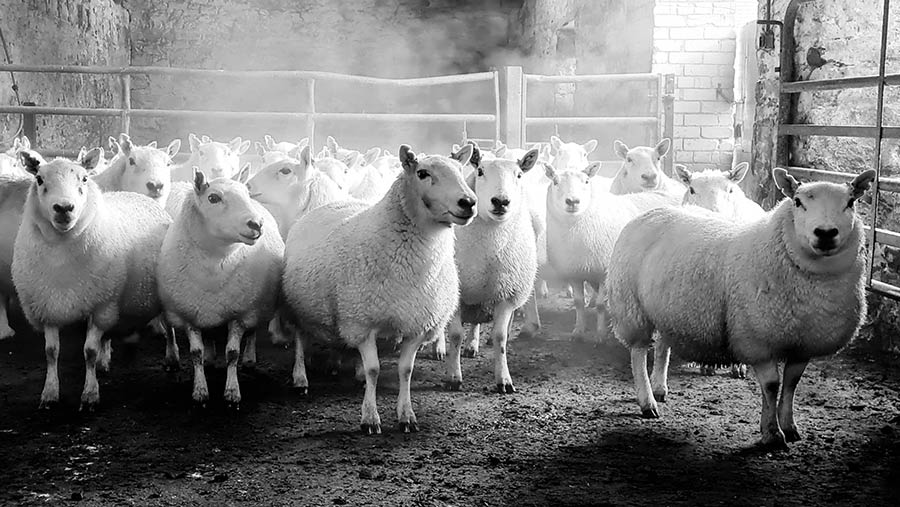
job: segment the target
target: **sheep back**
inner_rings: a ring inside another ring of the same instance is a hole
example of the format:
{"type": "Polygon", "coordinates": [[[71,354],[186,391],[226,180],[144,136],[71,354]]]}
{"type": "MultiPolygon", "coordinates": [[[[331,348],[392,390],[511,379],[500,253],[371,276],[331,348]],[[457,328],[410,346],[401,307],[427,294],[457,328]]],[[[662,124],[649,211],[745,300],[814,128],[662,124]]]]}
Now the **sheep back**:
{"type": "Polygon", "coordinates": [[[11,295],[15,293],[11,269],[15,239],[22,220],[24,206],[29,189],[33,180],[32,176],[23,171],[23,175],[0,176],[0,294],[11,295]]]}

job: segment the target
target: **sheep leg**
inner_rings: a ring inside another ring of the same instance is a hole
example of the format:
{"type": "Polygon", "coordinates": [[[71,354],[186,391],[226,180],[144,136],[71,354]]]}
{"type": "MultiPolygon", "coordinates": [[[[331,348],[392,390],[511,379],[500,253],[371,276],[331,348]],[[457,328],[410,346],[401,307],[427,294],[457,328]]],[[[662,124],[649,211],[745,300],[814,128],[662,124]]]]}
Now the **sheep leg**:
{"type": "Polygon", "coordinates": [[[647,369],[647,361],[648,347],[631,348],[631,366],[639,405],[641,409],[643,418],[660,418],[658,406],[656,402],[651,394],[652,390],[647,369]]]}
{"type": "Polygon", "coordinates": [[[45,347],[45,352],[47,364],[47,368],[44,387],[41,396],[39,409],[49,409],[58,402],[59,398],[58,362],[59,348],[59,328],[55,327],[48,327],[44,329],[45,347]]]}
{"type": "Polygon", "coordinates": [[[300,332],[294,329],[294,362],[292,376],[293,386],[302,396],[308,394],[308,389],[309,385],[306,372],[305,359],[305,346],[304,341],[300,332]]]}
{"type": "Polygon", "coordinates": [[[169,372],[177,372],[180,368],[180,356],[175,329],[170,325],[165,325],[166,351],[164,366],[165,370],[169,372]]]}
{"type": "MultiPolygon", "coordinates": [[[[538,290],[536,287],[530,295],[529,298],[524,307],[525,321],[519,333],[519,339],[527,339],[535,337],[539,333],[541,326],[536,295],[538,290]]],[[[542,281],[540,282],[547,283],[542,281]]]]}
{"type": "Polygon", "coordinates": [[[735,363],[731,365],[731,374],[733,378],[738,379],[742,379],[746,377],[747,368],[745,364],[739,363],[735,363]]]}
{"type": "Polygon", "coordinates": [[[434,358],[439,361],[444,361],[448,354],[446,335],[442,329],[441,331],[437,333],[437,337],[434,342],[433,346],[433,350],[434,358]]]}
{"type": "Polygon", "coordinates": [[[207,348],[204,346],[204,342],[200,330],[192,326],[188,326],[187,331],[189,340],[191,357],[194,371],[193,388],[192,398],[195,403],[204,408],[209,398],[209,393],[205,375],[204,366],[205,357],[207,348]]]}
{"type": "Polygon", "coordinates": [[[549,296],[549,288],[546,280],[542,279],[538,279],[535,284],[535,290],[537,295],[542,299],[547,299],[549,296]]]}
{"type": "Polygon", "coordinates": [[[787,361],[783,371],[783,379],[781,395],[778,404],[778,408],[779,424],[785,436],[786,442],[792,442],[799,441],[801,438],[794,421],[793,414],[793,401],[795,390],[809,361],[787,361]]]}
{"type": "Polygon", "coordinates": [[[93,319],[90,319],[83,349],[83,353],[85,362],[85,381],[81,399],[80,411],[92,412],[99,402],[99,386],[96,375],[97,364],[101,346],[101,340],[104,332],[94,324],[93,319]]]}
{"type": "Polygon", "coordinates": [[[412,407],[410,390],[411,378],[416,355],[420,345],[434,334],[434,330],[412,337],[407,337],[402,341],[400,356],[398,363],[399,391],[397,407],[398,427],[401,433],[418,432],[417,420],[412,407]]]}
{"type": "Polygon", "coordinates": [[[449,347],[446,362],[449,378],[447,385],[450,391],[460,391],[462,382],[461,363],[460,361],[462,344],[462,336],[464,329],[460,319],[460,315],[458,311],[453,316],[448,326],[449,334],[449,347]]]}
{"type": "Polygon", "coordinates": [[[478,355],[480,344],[480,324],[474,323],[467,329],[466,336],[466,340],[464,343],[462,355],[469,358],[474,358],[478,355]]]}
{"type": "Polygon", "coordinates": [[[216,356],[216,343],[215,339],[211,337],[203,338],[204,348],[204,361],[211,366],[215,362],[216,356]]]}
{"type": "Polygon", "coordinates": [[[238,363],[240,358],[241,342],[246,328],[238,321],[231,321],[228,326],[228,337],[226,347],[226,379],[224,395],[224,399],[228,407],[234,410],[238,410],[241,399],[240,389],[237,372],[238,363]]]}
{"type": "Polygon", "coordinates": [[[779,425],[778,419],[776,415],[776,405],[779,388],[779,374],[777,364],[774,360],[753,365],[762,393],[762,407],[760,423],[761,437],[761,445],[768,447],[786,448],[785,436],[779,425]]]}
{"type": "Polygon", "coordinates": [[[661,403],[665,402],[668,391],[667,382],[668,367],[669,365],[671,348],[663,343],[658,339],[654,345],[654,364],[650,379],[653,395],[656,400],[661,403]]]}
{"type": "Polygon", "coordinates": [[[377,332],[373,330],[368,333],[367,337],[358,347],[359,351],[365,373],[366,384],[364,398],[362,405],[362,413],[360,426],[363,432],[369,434],[381,434],[381,422],[378,414],[376,400],[376,389],[377,381],[380,369],[376,340],[377,332]]]}
{"type": "Polygon", "coordinates": [[[7,309],[8,307],[8,298],[4,295],[0,295],[0,341],[15,336],[15,332],[9,325],[7,309]]]}
{"type": "Polygon", "coordinates": [[[511,394],[516,392],[509,371],[507,361],[507,350],[509,325],[515,308],[509,301],[504,301],[495,305],[493,313],[494,318],[492,329],[492,337],[494,352],[494,364],[495,380],[498,393],[503,394],[511,394]]]}
{"type": "Polygon", "coordinates": [[[99,371],[104,372],[108,372],[110,368],[112,348],[111,345],[111,339],[104,337],[101,341],[97,366],[99,371]]]}
{"type": "Polygon", "coordinates": [[[591,299],[590,306],[595,308],[597,317],[596,324],[596,330],[599,342],[603,342],[608,339],[611,331],[606,303],[607,299],[605,285],[590,283],[589,286],[593,289],[594,293],[591,299]]]}
{"type": "Polygon", "coordinates": [[[576,316],[575,328],[573,331],[573,338],[577,340],[582,340],[585,336],[586,330],[585,313],[584,286],[583,282],[580,281],[571,283],[574,293],[574,301],[576,316]]]}
{"type": "Polygon", "coordinates": [[[261,326],[257,326],[252,332],[247,335],[245,342],[243,351],[242,364],[243,367],[254,368],[257,362],[257,343],[258,333],[263,333],[265,332],[261,326]]]}

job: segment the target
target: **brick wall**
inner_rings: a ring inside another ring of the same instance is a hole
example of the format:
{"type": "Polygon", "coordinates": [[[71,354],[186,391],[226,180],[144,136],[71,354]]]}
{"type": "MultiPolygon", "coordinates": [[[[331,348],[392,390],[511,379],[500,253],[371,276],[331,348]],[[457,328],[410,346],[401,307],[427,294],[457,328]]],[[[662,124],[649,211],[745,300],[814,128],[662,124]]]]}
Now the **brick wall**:
{"type": "Polygon", "coordinates": [[[755,3],[744,0],[709,0],[703,1],[657,0],[654,12],[655,25],[654,36],[653,71],[676,74],[674,145],[677,162],[724,168],[731,166],[734,145],[733,134],[733,96],[735,49],[735,27],[754,14],[755,3]]]}

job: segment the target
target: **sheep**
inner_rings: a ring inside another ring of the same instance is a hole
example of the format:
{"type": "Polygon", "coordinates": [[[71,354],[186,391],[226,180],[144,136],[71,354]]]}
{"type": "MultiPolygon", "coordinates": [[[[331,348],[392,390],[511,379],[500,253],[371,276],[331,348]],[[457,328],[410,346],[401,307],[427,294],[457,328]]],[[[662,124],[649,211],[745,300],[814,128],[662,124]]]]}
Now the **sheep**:
{"type": "Polygon", "coordinates": [[[213,141],[206,136],[199,138],[192,132],[189,136],[189,143],[191,154],[187,161],[172,169],[172,180],[191,182],[193,178],[193,167],[197,167],[205,174],[212,178],[224,177],[229,178],[237,174],[241,168],[240,157],[246,152],[250,145],[250,141],[236,137],[227,143],[213,141]]]}
{"type": "Polygon", "coordinates": [[[537,149],[531,149],[517,162],[502,159],[480,162],[466,183],[475,191],[478,204],[477,217],[470,225],[456,231],[456,264],[458,272],[460,292],[459,309],[454,313],[449,325],[450,345],[446,363],[449,375],[449,385],[452,390],[460,390],[462,379],[460,361],[464,323],[472,324],[466,346],[477,352],[480,323],[492,321],[492,341],[494,349],[494,368],[497,391],[502,394],[516,392],[508,368],[506,355],[508,334],[514,311],[528,300],[533,288],[537,266],[536,240],[531,214],[526,199],[527,195],[524,175],[537,164],[539,153],[537,149]]]}
{"type": "Polygon", "coordinates": [[[165,150],[157,149],[155,140],[146,146],[135,146],[127,134],[121,133],[117,143],[110,137],[111,144],[116,146],[117,155],[111,161],[107,169],[92,178],[102,191],[128,191],[145,194],[162,205],[166,202],[171,186],[172,157],[179,152],[181,144],[179,139],[172,140],[165,150]]]}
{"type": "Polygon", "coordinates": [[[357,160],[349,167],[347,188],[351,196],[364,201],[374,203],[381,199],[387,192],[396,177],[396,172],[392,178],[390,174],[384,173],[373,165],[381,156],[381,148],[372,148],[363,155],[357,156],[357,160]]]}
{"type": "Polygon", "coordinates": [[[576,313],[576,322],[572,337],[583,338],[586,332],[584,285],[589,284],[598,295],[596,306],[598,335],[602,339],[607,335],[608,329],[604,286],[611,253],[617,237],[627,222],[645,211],[659,207],[679,205],[683,196],[662,192],[646,192],[623,195],[614,195],[591,184],[590,179],[596,176],[600,163],[592,163],[582,171],[570,170],[557,172],[552,166],[545,166],[547,175],[553,181],[547,193],[547,249],[548,261],[556,276],[573,287],[576,313]]]}
{"type": "Polygon", "coordinates": [[[131,192],[101,193],[99,186],[88,177],[88,172],[100,157],[99,149],[93,149],[81,164],[60,157],[48,162],[31,150],[21,151],[22,163],[35,178],[28,191],[21,225],[16,236],[11,270],[13,282],[26,318],[34,329],[44,332],[47,370],[40,406],[47,409],[59,400],[57,365],[60,327],[87,319],[88,327],[84,344],[85,382],[81,400],[81,410],[93,410],[100,401],[95,369],[108,370],[111,356],[110,338],[106,333],[112,329],[144,324],[161,313],[156,284],[155,271],[162,240],[172,219],[149,197],[131,192]]]}
{"type": "Polygon", "coordinates": [[[580,144],[573,142],[563,142],[558,136],[551,136],[550,141],[550,153],[553,157],[553,164],[556,169],[560,171],[564,171],[569,169],[578,170],[582,170],[587,167],[589,163],[587,158],[596,148],[598,144],[597,140],[590,140],[584,144],[580,144]]]}
{"type": "MultiPolygon", "coordinates": [[[[749,164],[745,162],[738,165],[729,171],[707,170],[700,172],[691,172],[686,166],[676,163],[674,167],[677,175],[681,181],[689,189],[684,193],[683,205],[694,205],[710,210],[736,222],[749,222],[761,218],[765,213],[761,206],[748,198],[738,185],[744,178],[749,168],[749,164]]],[[[746,365],[736,363],[731,365],[731,373],[734,378],[744,378],[746,374],[746,365]]],[[[716,365],[700,365],[701,375],[715,375],[716,365]]],[[[660,350],[654,353],[667,353],[660,350]]]]}
{"type": "MultiPolygon", "coordinates": [[[[280,280],[284,243],[273,224],[275,220],[264,207],[251,199],[245,183],[250,169],[245,167],[234,179],[226,178],[207,179],[203,172],[196,168],[192,196],[185,201],[162,242],[157,271],[159,294],[167,320],[177,328],[187,328],[194,373],[192,400],[203,407],[210,398],[204,370],[204,347],[200,329],[227,324],[225,403],[231,408],[238,409],[241,399],[237,370],[241,341],[245,331],[269,321],[274,315],[280,280]]],[[[248,339],[247,352],[255,351],[252,339],[248,339]]]]}
{"type": "MultiPolygon", "coordinates": [[[[343,190],[348,191],[349,187],[348,177],[349,169],[348,165],[344,162],[335,158],[333,154],[327,147],[323,147],[319,154],[315,158],[317,168],[331,179],[343,190]]],[[[355,161],[355,154],[353,158],[355,161]]]]}
{"type": "Polygon", "coordinates": [[[28,175],[24,168],[21,164],[18,155],[19,151],[31,148],[30,141],[25,135],[21,138],[14,138],[13,145],[9,150],[0,154],[0,176],[26,176],[28,175]]]}
{"type": "Polygon", "coordinates": [[[635,219],[622,231],[611,258],[608,290],[615,335],[629,349],[639,405],[644,418],[659,418],[657,400],[665,401],[668,356],[654,365],[652,381],[647,376],[646,355],[655,329],[659,340],[685,359],[704,363],[739,362],[752,365],[761,388],[762,405],[760,429],[762,445],[782,447],[801,438],[793,418],[793,394],[809,359],[832,354],[847,344],[858,332],[867,310],[863,284],[866,256],[863,225],[853,208],[875,177],[874,169],[861,173],[848,184],[817,182],[800,184],[782,168],[773,169],[773,181],[786,197],[762,218],[748,223],[735,223],[701,208],[677,208],[654,210],[635,219]],[[780,401],[778,361],[785,361],[780,401]]]}
{"type": "Polygon", "coordinates": [[[288,142],[277,142],[269,135],[264,135],[264,144],[257,142],[255,143],[257,154],[261,159],[263,166],[267,165],[284,158],[294,150],[299,150],[309,145],[309,138],[303,138],[296,144],[288,142]]]}
{"type": "Polygon", "coordinates": [[[12,278],[11,268],[13,255],[15,238],[22,220],[24,206],[28,191],[34,178],[23,169],[23,175],[0,175],[0,238],[4,238],[0,243],[0,340],[15,337],[15,331],[10,327],[7,313],[9,306],[16,294],[12,278]]]}
{"type": "Polygon", "coordinates": [[[670,191],[680,193],[686,190],[680,183],[665,174],[661,167],[660,160],[669,152],[671,145],[671,140],[667,138],[660,141],[655,147],[639,146],[630,148],[619,140],[614,141],[614,149],[616,153],[623,161],[622,165],[614,177],[610,185],[609,192],[618,195],[646,191],[670,191]]]}
{"type": "Polygon", "coordinates": [[[406,144],[399,151],[404,171],[381,201],[373,205],[352,202],[334,203],[316,209],[296,222],[288,233],[282,287],[288,315],[299,331],[296,337],[295,375],[303,375],[303,342],[309,339],[337,342],[359,350],[365,375],[366,387],[361,416],[361,429],[368,434],[381,433],[381,422],[377,409],[375,395],[379,364],[376,340],[379,336],[399,339],[401,350],[398,369],[400,387],[397,408],[399,428],[404,432],[418,431],[418,424],[411,405],[410,383],[414,360],[420,345],[433,339],[448,323],[459,302],[459,282],[454,257],[454,226],[468,225],[476,215],[476,197],[462,178],[462,168],[473,152],[464,148],[457,159],[436,155],[417,157],[406,144]]]}

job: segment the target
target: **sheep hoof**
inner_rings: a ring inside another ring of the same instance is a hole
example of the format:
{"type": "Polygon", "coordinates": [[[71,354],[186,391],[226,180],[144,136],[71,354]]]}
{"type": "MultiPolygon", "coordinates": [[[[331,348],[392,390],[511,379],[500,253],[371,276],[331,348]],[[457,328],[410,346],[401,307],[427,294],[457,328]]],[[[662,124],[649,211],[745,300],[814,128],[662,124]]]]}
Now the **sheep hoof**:
{"type": "Polygon", "coordinates": [[[15,336],[15,331],[11,328],[6,328],[8,329],[0,330],[0,341],[12,338],[15,336]]]}
{"type": "Polygon", "coordinates": [[[244,360],[241,365],[242,370],[243,369],[248,369],[255,370],[257,365],[257,364],[256,360],[244,360]]]}
{"type": "Polygon", "coordinates": [[[738,379],[742,379],[746,378],[747,367],[743,364],[733,366],[731,374],[733,378],[738,379]]]}
{"type": "Polygon", "coordinates": [[[205,399],[201,400],[195,399],[192,402],[192,408],[195,410],[201,411],[205,411],[207,408],[207,400],[205,399]]]}
{"type": "Polygon", "coordinates": [[[308,386],[302,386],[294,385],[292,388],[293,392],[298,395],[302,397],[306,397],[308,394],[308,386]]]}
{"type": "Polygon", "coordinates": [[[460,380],[450,380],[445,383],[450,391],[460,391],[461,389],[462,381],[460,380]]]}
{"type": "Polygon", "coordinates": [[[434,359],[438,361],[442,361],[445,359],[446,355],[446,350],[441,348],[435,347],[433,351],[433,355],[434,359]]]}
{"type": "Polygon", "coordinates": [[[654,397],[657,402],[660,403],[665,403],[666,401],[666,393],[654,393],[654,397]]]}
{"type": "Polygon", "coordinates": [[[226,401],[225,406],[227,411],[234,413],[240,412],[240,402],[238,401],[226,401]]]}
{"type": "Polygon", "coordinates": [[[415,433],[419,431],[418,426],[416,422],[410,421],[412,422],[400,422],[398,425],[400,433],[415,433]]]}
{"type": "Polygon", "coordinates": [[[372,424],[362,423],[360,426],[363,433],[367,435],[372,435],[381,434],[381,429],[380,424],[372,424]]]}
{"type": "Polygon", "coordinates": [[[99,402],[87,400],[83,400],[80,405],[79,412],[86,413],[94,413],[99,402]]]}
{"type": "Polygon", "coordinates": [[[656,419],[660,417],[660,415],[657,407],[650,407],[652,408],[642,409],[641,417],[645,419],[656,419]]]}
{"type": "Polygon", "coordinates": [[[179,372],[180,368],[180,363],[176,360],[166,360],[163,366],[165,373],[175,373],[179,372]]]}
{"type": "Polygon", "coordinates": [[[514,387],[511,383],[497,383],[497,392],[500,394],[514,394],[516,391],[514,387]]]}
{"type": "Polygon", "coordinates": [[[476,358],[477,356],[477,350],[473,348],[465,347],[464,347],[461,352],[461,356],[467,358],[476,358]]]}
{"type": "Polygon", "coordinates": [[[51,411],[56,409],[58,405],[58,400],[45,400],[41,399],[38,410],[45,411],[51,411]]]}
{"type": "Polygon", "coordinates": [[[785,442],[790,443],[796,442],[801,440],[801,436],[796,428],[782,428],[784,434],[785,442]]]}
{"type": "Polygon", "coordinates": [[[788,447],[783,435],[779,434],[769,435],[763,438],[754,444],[754,447],[764,451],[781,451],[788,450],[788,447]]]}

